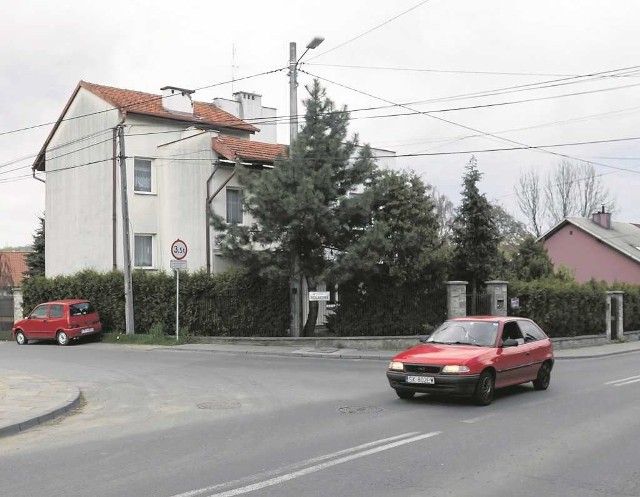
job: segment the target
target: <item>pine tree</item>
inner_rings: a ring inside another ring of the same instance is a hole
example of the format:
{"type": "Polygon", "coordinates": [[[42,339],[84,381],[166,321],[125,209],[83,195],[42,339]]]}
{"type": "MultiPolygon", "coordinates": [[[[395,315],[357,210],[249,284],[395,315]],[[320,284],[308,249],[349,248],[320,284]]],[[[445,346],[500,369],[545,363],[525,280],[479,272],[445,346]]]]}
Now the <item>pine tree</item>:
{"type": "Polygon", "coordinates": [[[484,195],[480,193],[477,184],[482,176],[477,167],[477,160],[473,156],[466,167],[466,171],[463,177],[463,184],[461,204],[458,208],[454,221],[452,240],[454,244],[451,275],[455,278],[469,281],[472,293],[476,293],[481,284],[495,275],[496,268],[500,268],[498,248],[500,241],[499,231],[492,214],[493,208],[484,195]]]}
{"type": "Polygon", "coordinates": [[[445,257],[436,208],[430,187],[426,186],[418,176],[413,173],[384,170],[377,175],[371,186],[363,195],[363,201],[367,203],[371,218],[371,222],[345,252],[338,254],[333,280],[356,282],[373,291],[382,287],[432,287],[444,281],[445,257]]]}
{"type": "Polygon", "coordinates": [[[32,251],[26,255],[25,260],[27,266],[27,270],[24,274],[25,278],[29,278],[37,276],[45,276],[45,221],[44,217],[39,217],[40,226],[35,232],[33,236],[33,242],[32,251]]]}
{"type": "MultiPolygon", "coordinates": [[[[238,177],[246,192],[244,209],[256,222],[251,226],[227,225],[221,217],[214,217],[214,226],[219,233],[218,240],[223,254],[256,272],[305,279],[309,290],[314,291],[325,277],[331,263],[327,254],[331,250],[344,250],[369,220],[368,213],[360,198],[348,194],[358,188],[363,189],[370,180],[375,166],[368,146],[359,147],[357,136],[347,140],[348,113],[345,107],[338,111],[317,80],[309,89],[309,98],[304,102],[306,107],[304,126],[290,149],[289,158],[277,160],[272,171],[258,172],[238,164],[238,177]]],[[[314,327],[317,316],[317,305],[311,305],[304,333],[309,334],[314,327]]]]}

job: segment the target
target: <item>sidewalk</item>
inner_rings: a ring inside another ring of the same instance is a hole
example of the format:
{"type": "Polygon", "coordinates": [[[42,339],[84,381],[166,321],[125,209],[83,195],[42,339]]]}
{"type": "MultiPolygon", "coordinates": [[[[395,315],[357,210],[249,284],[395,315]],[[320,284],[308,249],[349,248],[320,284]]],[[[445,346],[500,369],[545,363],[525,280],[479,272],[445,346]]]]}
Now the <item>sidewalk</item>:
{"type": "MultiPolygon", "coordinates": [[[[71,410],[80,403],[81,393],[78,388],[50,378],[17,372],[0,368],[0,437],[15,434],[53,419],[71,410]]],[[[177,352],[186,351],[208,353],[221,353],[341,359],[389,360],[400,350],[362,350],[350,349],[279,346],[275,345],[188,344],[174,347],[153,347],[154,351],[158,349],[177,352]]],[[[570,349],[557,349],[555,355],[557,360],[595,358],[635,352],[640,352],[640,341],[608,344],[570,349]]]]}
{"type": "Polygon", "coordinates": [[[17,433],[51,420],[67,412],[77,406],[80,402],[81,394],[77,387],[49,378],[0,368],[0,437],[17,433]]]}

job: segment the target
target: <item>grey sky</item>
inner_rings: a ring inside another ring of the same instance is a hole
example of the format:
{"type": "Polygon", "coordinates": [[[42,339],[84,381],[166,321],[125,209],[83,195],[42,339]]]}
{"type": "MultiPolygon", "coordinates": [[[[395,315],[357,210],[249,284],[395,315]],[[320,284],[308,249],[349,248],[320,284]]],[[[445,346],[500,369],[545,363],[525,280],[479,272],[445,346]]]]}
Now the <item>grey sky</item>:
{"type": "MultiPolygon", "coordinates": [[[[166,85],[197,89],[232,79],[232,53],[235,46],[236,79],[287,66],[289,41],[297,41],[299,55],[313,35],[324,36],[325,43],[304,57],[302,69],[323,78],[330,98],[353,111],[351,129],[372,146],[394,150],[398,155],[508,148],[518,145],[471,131],[490,133],[527,145],[546,145],[640,137],[640,85],[640,72],[619,77],[567,80],[564,85],[479,98],[451,99],[409,106],[420,112],[534,99],[529,102],[432,114],[440,119],[419,114],[380,118],[374,115],[408,113],[408,108],[388,108],[365,112],[356,110],[394,103],[418,102],[631,67],[640,64],[640,39],[637,35],[640,3],[633,0],[600,1],[590,0],[447,0],[382,2],[378,1],[318,1],[170,2],[162,0],[114,0],[110,2],[23,0],[5,5],[0,32],[0,150],[0,246],[29,244],[44,206],[44,184],[24,177],[52,126],[13,133],[5,132],[56,120],[79,80],[154,93],[166,85]],[[344,45],[338,46],[418,5],[414,10],[344,45]]],[[[592,160],[617,202],[616,220],[640,222],[640,204],[636,199],[640,178],[640,139],[550,149],[573,157],[592,160]],[[629,169],[623,172],[604,165],[629,169]]],[[[535,150],[475,153],[484,176],[480,189],[518,216],[513,188],[521,172],[533,167],[544,174],[562,158],[535,150]]],[[[471,153],[397,158],[398,167],[414,170],[457,203],[463,170],[471,153]]],[[[280,116],[288,114],[288,77],[287,70],[234,83],[234,89],[261,93],[264,105],[276,107],[280,116]]],[[[198,91],[194,98],[205,101],[232,95],[230,83],[198,91]]],[[[302,99],[311,76],[301,73],[298,95],[302,99]]],[[[287,124],[278,129],[279,142],[288,143],[287,124]]]]}

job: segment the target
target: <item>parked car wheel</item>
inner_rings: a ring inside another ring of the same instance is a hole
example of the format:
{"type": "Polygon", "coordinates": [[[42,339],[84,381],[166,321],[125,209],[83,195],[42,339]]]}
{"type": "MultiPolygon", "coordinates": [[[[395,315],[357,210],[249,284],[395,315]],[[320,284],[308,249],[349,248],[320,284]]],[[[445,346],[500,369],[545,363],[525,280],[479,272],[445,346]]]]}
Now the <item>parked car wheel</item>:
{"type": "Polygon", "coordinates": [[[535,390],[545,390],[549,387],[551,376],[551,366],[548,362],[544,362],[540,368],[536,379],[532,382],[535,390]]]}
{"type": "Polygon", "coordinates": [[[15,335],[15,339],[18,345],[24,345],[28,344],[28,340],[22,331],[17,331],[15,335]]]}
{"type": "Polygon", "coordinates": [[[493,400],[495,388],[495,380],[493,375],[489,370],[485,370],[480,375],[473,397],[473,399],[477,405],[485,406],[490,404],[493,400]]]}
{"type": "Polygon", "coordinates": [[[70,341],[68,335],[63,331],[59,331],[56,336],[57,343],[62,346],[64,346],[68,345],[70,341]]]}
{"type": "Polygon", "coordinates": [[[409,400],[413,398],[415,394],[416,393],[411,391],[395,390],[397,395],[400,399],[409,400]]]}

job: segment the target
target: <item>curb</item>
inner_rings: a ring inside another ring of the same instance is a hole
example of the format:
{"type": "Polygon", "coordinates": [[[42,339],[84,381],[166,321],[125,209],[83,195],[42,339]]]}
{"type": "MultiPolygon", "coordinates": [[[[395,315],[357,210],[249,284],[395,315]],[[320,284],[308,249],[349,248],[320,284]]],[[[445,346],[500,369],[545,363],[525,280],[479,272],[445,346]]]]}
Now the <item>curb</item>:
{"type": "Polygon", "coordinates": [[[43,424],[63,415],[76,407],[80,404],[82,397],[80,390],[74,387],[74,391],[73,398],[67,401],[58,407],[44,414],[10,425],[0,428],[0,438],[20,433],[30,428],[43,424]]]}
{"type": "Polygon", "coordinates": [[[556,360],[566,360],[587,359],[602,358],[620,355],[633,353],[640,352],[640,348],[635,350],[626,350],[614,352],[600,354],[584,355],[575,356],[555,357],[556,360]]]}

